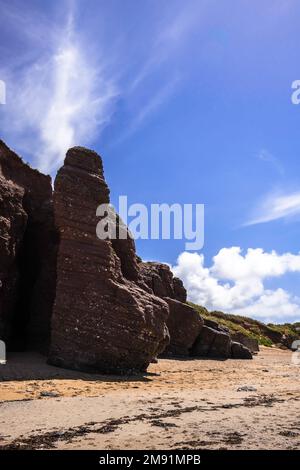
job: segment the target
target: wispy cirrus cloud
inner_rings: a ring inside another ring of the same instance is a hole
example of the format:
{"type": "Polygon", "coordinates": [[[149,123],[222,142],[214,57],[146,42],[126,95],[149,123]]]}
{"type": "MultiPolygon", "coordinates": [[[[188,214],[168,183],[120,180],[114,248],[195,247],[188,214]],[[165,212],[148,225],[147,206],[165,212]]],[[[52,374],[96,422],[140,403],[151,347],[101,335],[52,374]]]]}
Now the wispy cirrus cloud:
{"type": "Polygon", "coordinates": [[[287,194],[272,194],[265,197],[261,202],[254,210],[249,218],[243,225],[247,226],[270,222],[281,219],[291,218],[300,214],[300,191],[287,194]]]}
{"type": "MultiPolygon", "coordinates": [[[[24,151],[33,156],[33,164],[44,172],[51,173],[57,168],[63,159],[67,149],[77,143],[88,145],[98,133],[99,134],[110,118],[115,100],[118,94],[117,87],[112,78],[105,75],[99,63],[86,54],[86,48],[82,37],[75,33],[73,15],[69,13],[66,24],[61,28],[55,39],[51,36],[48,48],[43,48],[39,58],[31,61],[23,67],[16,73],[14,67],[6,71],[6,78],[8,85],[8,102],[1,122],[2,131],[7,138],[12,140],[17,150],[24,151]]],[[[15,20],[17,12],[12,16],[15,20]]]]}
{"type": "Polygon", "coordinates": [[[186,4],[184,8],[180,8],[178,11],[172,12],[172,16],[168,15],[160,22],[159,27],[150,50],[145,61],[141,66],[130,86],[129,92],[134,91],[139,85],[143,83],[145,79],[156,72],[158,68],[170,61],[174,56],[178,56],[178,52],[183,49],[190,38],[192,32],[201,28],[202,24],[205,20],[206,12],[209,2],[206,0],[201,3],[193,1],[186,4]]]}
{"type": "Polygon", "coordinates": [[[115,116],[118,101],[122,101],[122,108],[125,112],[126,127],[121,129],[114,143],[121,141],[134,133],[171,98],[181,82],[181,77],[177,65],[174,71],[169,64],[175,59],[181,61],[179,51],[187,47],[190,35],[197,26],[202,10],[194,1],[183,9],[179,3],[172,10],[168,9],[160,12],[160,19],[155,25],[150,47],[139,45],[140,60],[124,60],[130,49],[130,41],[117,41],[118,49],[112,52],[110,39],[105,37],[103,43],[95,36],[94,47],[91,51],[91,40],[97,32],[88,30],[86,25],[82,27],[79,20],[82,4],[66,1],[59,4],[60,20],[54,22],[55,16],[49,18],[40,10],[30,9],[30,14],[21,12],[17,5],[5,1],[0,6],[7,28],[7,34],[14,34],[14,40],[22,49],[22,54],[11,54],[0,66],[0,73],[8,85],[8,98],[5,110],[0,116],[2,137],[14,146],[15,150],[29,158],[32,164],[47,173],[53,173],[61,163],[68,148],[74,144],[90,145],[101,137],[102,132],[115,116]]]}

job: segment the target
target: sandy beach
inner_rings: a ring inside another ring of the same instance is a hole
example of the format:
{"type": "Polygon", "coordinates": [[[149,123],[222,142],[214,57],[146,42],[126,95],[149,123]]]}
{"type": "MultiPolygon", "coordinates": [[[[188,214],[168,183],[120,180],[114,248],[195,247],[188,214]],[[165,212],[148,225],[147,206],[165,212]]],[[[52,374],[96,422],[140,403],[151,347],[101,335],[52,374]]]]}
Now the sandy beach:
{"type": "Polygon", "coordinates": [[[291,363],[291,352],[262,347],[260,352],[252,361],[232,360],[180,360],[162,359],[156,364],[151,365],[147,374],[131,377],[93,375],[61,369],[47,365],[44,357],[34,353],[15,353],[8,356],[7,365],[0,367],[1,449],[208,449],[297,449],[300,445],[300,367],[291,363]]]}

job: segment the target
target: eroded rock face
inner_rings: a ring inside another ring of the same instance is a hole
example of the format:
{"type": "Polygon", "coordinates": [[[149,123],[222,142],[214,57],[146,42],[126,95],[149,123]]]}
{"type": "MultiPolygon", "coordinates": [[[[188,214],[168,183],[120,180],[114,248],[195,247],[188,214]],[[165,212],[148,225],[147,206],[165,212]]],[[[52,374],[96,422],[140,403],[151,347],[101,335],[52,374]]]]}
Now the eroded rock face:
{"type": "Polygon", "coordinates": [[[231,356],[231,341],[230,336],[226,333],[219,331],[217,331],[215,337],[208,354],[210,357],[223,358],[230,358],[231,356]]]}
{"type": "Polygon", "coordinates": [[[259,346],[258,342],[255,338],[251,338],[242,333],[238,332],[235,333],[231,335],[231,337],[234,342],[238,342],[245,346],[246,347],[253,353],[255,353],[259,351],[259,346]]]}
{"type": "MultiPolygon", "coordinates": [[[[133,262],[130,270],[126,271],[125,267],[128,254],[128,241],[119,241],[117,245],[110,240],[101,240],[96,237],[96,210],[99,204],[107,204],[109,200],[109,191],[104,178],[101,159],[97,154],[89,150],[77,147],[69,150],[63,167],[59,170],[55,182],[54,204],[55,222],[60,236],[57,264],[56,298],[53,312],[51,348],[49,362],[56,365],[76,369],[109,373],[126,373],[145,370],[153,358],[163,351],[170,340],[166,324],[169,311],[167,303],[137,286],[131,279],[135,276],[133,262]]],[[[135,255],[134,244],[130,243],[131,255],[135,255]]]]}
{"type": "Polygon", "coordinates": [[[208,355],[210,351],[214,341],[217,334],[217,331],[205,325],[204,325],[201,331],[201,333],[197,338],[195,342],[191,351],[191,355],[197,357],[206,356],[208,355]]]}
{"type": "Polygon", "coordinates": [[[165,355],[184,356],[189,356],[192,348],[203,327],[203,321],[199,314],[191,307],[176,300],[168,298],[166,298],[169,308],[169,316],[167,320],[167,324],[169,331],[171,340],[164,353],[165,355]]]}
{"type": "Polygon", "coordinates": [[[228,359],[228,358],[241,359],[252,359],[252,354],[248,348],[237,342],[233,342],[230,336],[227,332],[212,328],[206,325],[205,323],[191,350],[191,355],[195,357],[206,357],[228,359]]]}
{"type": "Polygon", "coordinates": [[[164,356],[189,356],[193,345],[197,338],[203,326],[203,321],[200,315],[190,306],[186,302],[187,295],[185,289],[181,280],[173,276],[172,272],[168,265],[156,262],[139,262],[140,273],[139,278],[139,285],[167,302],[169,309],[169,315],[167,320],[167,324],[170,335],[170,342],[163,353],[164,356]]]}
{"type": "Polygon", "coordinates": [[[225,332],[225,333],[229,333],[229,328],[215,321],[210,319],[204,318],[204,324],[209,327],[218,331],[225,332]]]}
{"type": "MultiPolygon", "coordinates": [[[[138,279],[139,285],[165,300],[168,304],[169,310],[169,316],[167,320],[167,324],[170,335],[170,342],[163,354],[165,356],[206,357],[227,359],[232,356],[231,347],[231,339],[228,328],[210,319],[202,318],[196,310],[186,303],[187,296],[186,291],[181,280],[173,276],[169,266],[161,263],[153,262],[140,262],[140,275],[138,279]]],[[[239,353],[244,357],[249,356],[242,348],[239,353]]],[[[235,353],[238,354],[237,347],[233,347],[235,353]]]]}
{"type": "MultiPolygon", "coordinates": [[[[237,343],[231,344],[227,331],[217,323],[202,319],[198,312],[186,303],[186,291],[181,280],[173,276],[169,266],[154,262],[143,263],[137,256],[133,238],[99,240],[96,236],[96,210],[100,203],[109,204],[109,190],[104,179],[102,161],[96,153],[80,147],[70,149],[55,181],[54,205],[52,199],[51,178],[31,169],[0,140],[0,338],[6,341],[10,349],[37,349],[47,354],[51,330],[50,363],[68,368],[107,373],[128,373],[145,370],[150,362],[162,353],[174,356],[249,357],[250,351],[237,343]]],[[[128,230],[117,215],[115,222],[116,232],[128,230]]]]}
{"type": "Polygon", "coordinates": [[[22,160],[0,140],[0,197],[1,201],[0,210],[0,278],[1,282],[0,293],[0,334],[7,343],[10,349],[21,349],[42,346],[44,350],[49,339],[50,325],[55,283],[55,232],[53,224],[52,194],[51,179],[26,165],[22,160]]]}
{"type": "Polygon", "coordinates": [[[173,276],[173,275],[168,265],[162,263],[154,262],[141,262],[139,265],[139,270],[141,279],[151,290],[157,296],[162,298],[166,297],[174,299],[179,301],[185,303],[187,296],[186,291],[181,280],[173,276]]]}
{"type": "Polygon", "coordinates": [[[252,359],[252,355],[249,349],[240,343],[236,342],[232,342],[231,345],[231,357],[235,359],[252,359]]]}

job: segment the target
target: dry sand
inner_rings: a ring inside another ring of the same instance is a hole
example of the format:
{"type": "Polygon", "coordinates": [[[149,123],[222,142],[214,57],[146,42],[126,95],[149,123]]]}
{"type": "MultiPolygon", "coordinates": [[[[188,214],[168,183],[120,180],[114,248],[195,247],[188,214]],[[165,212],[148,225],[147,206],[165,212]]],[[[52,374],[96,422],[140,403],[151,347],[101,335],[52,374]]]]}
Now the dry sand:
{"type": "Polygon", "coordinates": [[[232,360],[162,360],[150,366],[148,374],[134,377],[101,376],[80,373],[48,366],[42,356],[30,353],[10,355],[6,366],[0,366],[0,448],[53,449],[265,449],[300,449],[300,367],[291,363],[291,352],[277,349],[262,348],[261,352],[252,361],[232,360]],[[242,386],[255,387],[253,391],[237,391],[242,386]]]}

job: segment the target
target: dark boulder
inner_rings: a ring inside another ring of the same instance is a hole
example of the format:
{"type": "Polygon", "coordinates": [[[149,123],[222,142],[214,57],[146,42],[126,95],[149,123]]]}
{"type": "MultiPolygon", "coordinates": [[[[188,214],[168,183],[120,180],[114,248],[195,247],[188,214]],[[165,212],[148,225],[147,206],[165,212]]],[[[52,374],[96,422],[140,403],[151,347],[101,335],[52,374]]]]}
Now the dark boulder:
{"type": "Polygon", "coordinates": [[[15,184],[11,180],[7,180],[2,176],[0,176],[0,339],[8,343],[12,335],[12,329],[16,305],[18,286],[20,281],[19,270],[17,259],[20,250],[27,223],[27,215],[23,207],[24,190],[15,184]]]}
{"type": "Polygon", "coordinates": [[[246,347],[253,353],[257,353],[259,350],[259,345],[258,341],[254,338],[248,336],[240,332],[236,332],[232,334],[231,333],[231,337],[234,342],[236,342],[240,343],[246,347]]]}
{"type": "Polygon", "coordinates": [[[206,356],[208,355],[210,351],[214,341],[217,334],[217,330],[215,330],[209,327],[204,325],[201,330],[201,332],[197,338],[193,346],[191,351],[191,355],[197,357],[206,356]]]}
{"type": "Polygon", "coordinates": [[[193,346],[191,353],[192,356],[199,357],[206,356],[214,358],[229,358],[231,355],[231,343],[230,336],[226,333],[210,327],[206,325],[204,325],[198,337],[193,346]]]}
{"type": "Polygon", "coordinates": [[[229,334],[219,331],[217,331],[213,342],[208,353],[209,357],[223,358],[227,358],[231,357],[231,340],[229,334]]]}
{"type": "Polygon", "coordinates": [[[203,321],[199,314],[191,307],[176,300],[168,298],[165,299],[169,307],[169,315],[167,320],[167,324],[170,335],[170,343],[164,352],[165,355],[180,356],[189,356],[193,345],[201,330],[203,325],[203,321]]]}

